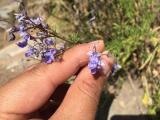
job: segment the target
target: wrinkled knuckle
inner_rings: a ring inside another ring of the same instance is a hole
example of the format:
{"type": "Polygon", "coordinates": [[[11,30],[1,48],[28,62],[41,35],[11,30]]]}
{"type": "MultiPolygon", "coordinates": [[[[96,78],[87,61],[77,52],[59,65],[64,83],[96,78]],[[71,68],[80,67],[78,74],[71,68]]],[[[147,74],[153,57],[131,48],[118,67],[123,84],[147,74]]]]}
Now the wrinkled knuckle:
{"type": "Polygon", "coordinates": [[[79,87],[80,91],[87,95],[89,97],[95,100],[96,101],[98,101],[100,92],[101,91],[101,87],[97,85],[94,81],[91,81],[83,80],[79,86],[78,89],[79,87]]]}

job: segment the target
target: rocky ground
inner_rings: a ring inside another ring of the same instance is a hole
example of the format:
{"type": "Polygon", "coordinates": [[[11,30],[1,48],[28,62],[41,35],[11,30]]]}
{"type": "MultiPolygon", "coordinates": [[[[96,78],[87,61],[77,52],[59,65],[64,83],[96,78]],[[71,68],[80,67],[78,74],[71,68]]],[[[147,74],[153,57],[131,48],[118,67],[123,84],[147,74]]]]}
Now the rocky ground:
{"type": "Polygon", "coordinates": [[[115,116],[124,116],[124,117],[122,120],[125,119],[125,115],[126,117],[127,115],[130,116],[136,116],[144,114],[146,114],[147,111],[145,107],[143,106],[142,101],[142,97],[144,93],[142,88],[140,88],[140,86],[138,82],[136,81],[126,81],[123,85],[121,90],[120,91],[119,95],[113,100],[109,113],[108,120],[112,120],[115,116]]]}

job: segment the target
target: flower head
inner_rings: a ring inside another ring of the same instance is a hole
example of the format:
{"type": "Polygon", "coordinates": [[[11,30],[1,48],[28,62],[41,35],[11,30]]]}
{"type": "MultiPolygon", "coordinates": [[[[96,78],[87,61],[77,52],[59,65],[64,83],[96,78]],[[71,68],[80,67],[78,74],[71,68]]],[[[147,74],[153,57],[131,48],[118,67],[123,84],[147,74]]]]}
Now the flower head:
{"type": "Polygon", "coordinates": [[[22,13],[18,14],[15,14],[16,16],[17,21],[18,19],[18,22],[22,22],[25,18],[25,15],[22,13]]]}
{"type": "Polygon", "coordinates": [[[42,61],[43,62],[47,63],[51,63],[60,59],[62,54],[63,54],[65,48],[63,47],[62,46],[59,50],[58,48],[55,40],[53,39],[56,38],[56,37],[61,39],[64,37],[59,37],[56,32],[51,32],[53,31],[49,28],[48,24],[45,23],[41,17],[35,17],[33,18],[29,17],[27,13],[24,5],[23,2],[19,2],[21,3],[20,7],[21,5],[20,13],[15,15],[18,22],[18,24],[17,26],[13,26],[9,31],[9,39],[11,40],[15,40],[16,36],[15,37],[15,33],[19,33],[17,34],[23,39],[16,43],[20,48],[28,47],[28,49],[25,53],[26,58],[27,57],[31,57],[42,61]]]}
{"type": "Polygon", "coordinates": [[[20,47],[23,48],[27,46],[28,41],[24,39],[20,41],[16,44],[20,47]]]}
{"type": "Polygon", "coordinates": [[[19,27],[19,31],[21,32],[25,32],[26,31],[26,27],[25,24],[20,24],[19,27]]]}
{"type": "Polygon", "coordinates": [[[101,54],[99,53],[95,50],[94,50],[92,51],[91,51],[87,54],[89,54],[89,60],[88,67],[90,70],[92,74],[96,74],[101,68],[101,54]]]}
{"type": "Polygon", "coordinates": [[[48,64],[49,64],[56,60],[55,54],[56,56],[57,50],[55,49],[49,49],[49,50],[43,53],[42,57],[42,61],[48,64]]]}
{"type": "Polygon", "coordinates": [[[23,37],[23,39],[27,41],[31,39],[31,36],[30,35],[26,33],[23,37]]]}
{"type": "Polygon", "coordinates": [[[44,41],[46,45],[54,45],[55,41],[51,38],[46,38],[44,41]]]}
{"type": "Polygon", "coordinates": [[[30,48],[26,51],[25,56],[28,57],[32,56],[33,55],[37,52],[37,49],[33,47],[28,47],[30,48]]]}
{"type": "Polygon", "coordinates": [[[38,18],[32,19],[31,20],[34,24],[38,25],[42,24],[42,18],[40,17],[36,17],[38,18]]]}
{"type": "Polygon", "coordinates": [[[112,68],[112,75],[114,75],[118,70],[122,68],[121,65],[120,65],[117,63],[115,63],[112,68]]]}

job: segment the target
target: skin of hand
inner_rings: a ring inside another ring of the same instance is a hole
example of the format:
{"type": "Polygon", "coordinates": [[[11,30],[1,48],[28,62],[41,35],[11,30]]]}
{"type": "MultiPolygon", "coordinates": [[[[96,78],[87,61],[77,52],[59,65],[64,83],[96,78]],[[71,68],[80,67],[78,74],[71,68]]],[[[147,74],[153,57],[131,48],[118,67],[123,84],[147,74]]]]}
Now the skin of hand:
{"type": "Polygon", "coordinates": [[[94,120],[97,107],[102,89],[105,81],[109,75],[113,64],[113,60],[112,60],[105,55],[102,56],[102,60],[105,62],[104,68],[102,73],[95,77],[90,72],[87,66],[88,61],[88,57],[87,53],[90,51],[93,44],[96,44],[97,51],[102,52],[104,49],[104,44],[102,40],[98,40],[90,43],[81,44],[74,47],[68,50],[64,53],[63,58],[61,62],[55,62],[51,64],[45,64],[41,63],[35,67],[29,69],[19,76],[9,82],[0,88],[0,120],[26,120],[30,114],[39,109],[43,105],[45,104],[57,87],[63,83],[78,71],[80,70],[75,80],[68,90],[60,106],[56,111],[49,119],[52,120],[94,120]]]}

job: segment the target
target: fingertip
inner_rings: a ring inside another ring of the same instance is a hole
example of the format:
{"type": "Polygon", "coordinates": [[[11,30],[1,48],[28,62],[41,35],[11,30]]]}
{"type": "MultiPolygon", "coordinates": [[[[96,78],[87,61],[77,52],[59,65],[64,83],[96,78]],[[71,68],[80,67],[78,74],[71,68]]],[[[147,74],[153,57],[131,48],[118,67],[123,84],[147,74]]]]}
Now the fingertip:
{"type": "Polygon", "coordinates": [[[96,49],[98,52],[102,52],[104,50],[105,44],[104,46],[104,41],[102,40],[97,40],[95,41],[89,43],[89,44],[91,47],[96,46],[96,49]]]}
{"type": "Polygon", "coordinates": [[[74,61],[71,63],[69,60],[69,64],[73,64],[78,65],[78,67],[82,67],[86,65],[88,62],[88,57],[89,59],[88,54],[88,52],[93,50],[93,47],[96,46],[96,51],[101,52],[104,50],[104,44],[103,40],[98,40],[91,42],[77,45],[65,52],[63,57],[64,61],[66,60],[67,62],[70,58],[71,59],[74,61]]]}
{"type": "Polygon", "coordinates": [[[110,72],[111,71],[113,66],[115,62],[114,58],[110,57],[109,57],[106,55],[102,54],[101,58],[102,60],[102,65],[103,73],[106,74],[110,72]]]}

